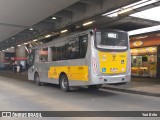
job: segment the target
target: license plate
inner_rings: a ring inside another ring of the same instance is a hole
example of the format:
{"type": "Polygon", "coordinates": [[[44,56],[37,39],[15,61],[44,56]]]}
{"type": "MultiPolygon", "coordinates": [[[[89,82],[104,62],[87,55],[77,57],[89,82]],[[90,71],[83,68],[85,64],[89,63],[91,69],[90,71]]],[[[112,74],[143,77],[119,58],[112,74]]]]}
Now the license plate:
{"type": "Polygon", "coordinates": [[[111,68],[110,71],[113,72],[117,72],[118,70],[118,68],[111,68]]]}

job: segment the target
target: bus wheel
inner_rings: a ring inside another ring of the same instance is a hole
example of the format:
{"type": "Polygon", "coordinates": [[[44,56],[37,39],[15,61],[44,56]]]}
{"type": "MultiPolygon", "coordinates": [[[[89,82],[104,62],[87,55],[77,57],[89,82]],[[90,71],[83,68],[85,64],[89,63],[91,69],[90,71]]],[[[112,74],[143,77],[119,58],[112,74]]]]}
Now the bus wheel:
{"type": "Polygon", "coordinates": [[[60,86],[62,90],[66,92],[69,91],[69,84],[67,76],[64,74],[63,73],[60,77],[60,86]]]}
{"type": "Polygon", "coordinates": [[[90,89],[99,89],[103,86],[101,85],[91,85],[87,87],[90,89]]]}
{"type": "Polygon", "coordinates": [[[34,79],[35,84],[38,86],[42,85],[41,84],[40,79],[38,73],[36,73],[34,79]]]}

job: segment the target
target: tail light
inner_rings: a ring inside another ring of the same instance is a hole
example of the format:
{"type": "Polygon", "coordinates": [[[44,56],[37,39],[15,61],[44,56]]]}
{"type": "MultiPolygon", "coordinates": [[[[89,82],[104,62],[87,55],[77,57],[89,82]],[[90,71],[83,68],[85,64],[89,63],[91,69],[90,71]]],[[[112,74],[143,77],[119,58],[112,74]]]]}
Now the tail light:
{"type": "Polygon", "coordinates": [[[93,70],[94,74],[98,74],[97,63],[97,61],[94,57],[92,60],[93,70]]]}

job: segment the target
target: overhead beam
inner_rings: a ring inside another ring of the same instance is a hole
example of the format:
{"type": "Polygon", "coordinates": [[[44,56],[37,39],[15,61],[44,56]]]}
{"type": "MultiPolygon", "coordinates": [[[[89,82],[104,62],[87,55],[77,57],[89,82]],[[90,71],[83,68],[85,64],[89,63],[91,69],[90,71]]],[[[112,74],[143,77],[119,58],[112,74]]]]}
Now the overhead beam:
{"type": "Polygon", "coordinates": [[[29,26],[18,25],[14,24],[2,23],[0,23],[1,26],[5,26],[14,27],[25,28],[29,28],[29,26]]]}
{"type": "MultiPolygon", "coordinates": [[[[43,20],[44,22],[48,22],[52,24],[53,22],[55,25],[52,29],[52,31],[56,31],[61,29],[64,27],[79,23],[85,20],[86,21],[92,19],[96,21],[94,18],[96,17],[100,18],[103,13],[109,12],[111,11],[133,3],[138,1],[140,0],[80,0],[79,2],[68,7],[55,14],[54,14],[48,19],[43,20]],[[61,19],[58,19],[52,22],[51,17],[52,19],[52,16],[58,17],[61,19]]],[[[35,25],[35,27],[39,27],[38,31],[39,30],[37,34],[29,37],[25,39],[18,39],[19,42],[27,41],[27,39],[30,40],[30,38],[34,38],[44,34],[46,34],[51,31],[50,27],[46,25],[47,26],[45,30],[45,26],[41,25],[41,23],[39,23],[35,25]]],[[[102,22],[110,24],[118,22],[120,20],[125,18],[127,16],[123,16],[123,18],[111,19],[113,18],[107,18],[101,21],[102,22]]],[[[153,7],[153,5],[159,5],[159,3],[155,3],[150,7],[153,7]]],[[[136,10],[135,12],[137,12],[136,10]]],[[[146,22],[145,24],[147,24],[146,22]]],[[[154,24],[156,24],[155,22],[154,24]]],[[[34,26],[33,27],[34,29],[34,26]]]]}
{"type": "Polygon", "coordinates": [[[66,10],[74,12],[85,12],[86,10],[86,4],[85,3],[81,3],[79,2],[65,9],[66,10]]]}
{"type": "Polygon", "coordinates": [[[153,3],[149,5],[147,5],[143,7],[137,9],[136,12],[139,11],[139,12],[144,10],[151,9],[151,8],[160,6],[160,1],[153,3]]]}
{"type": "Polygon", "coordinates": [[[101,0],[80,0],[80,2],[88,4],[99,4],[103,1],[101,0]]]}
{"type": "Polygon", "coordinates": [[[63,10],[55,14],[56,17],[68,18],[72,18],[72,14],[74,14],[70,11],[66,10],[63,10]]]}

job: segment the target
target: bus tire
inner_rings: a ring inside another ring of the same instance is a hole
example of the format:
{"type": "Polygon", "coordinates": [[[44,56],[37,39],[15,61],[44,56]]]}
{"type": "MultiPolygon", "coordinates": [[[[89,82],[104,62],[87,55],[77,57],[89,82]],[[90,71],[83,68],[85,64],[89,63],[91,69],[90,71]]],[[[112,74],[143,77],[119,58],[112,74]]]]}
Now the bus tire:
{"type": "Polygon", "coordinates": [[[103,86],[101,85],[89,85],[88,88],[91,89],[99,89],[103,86]]]}
{"type": "Polygon", "coordinates": [[[34,81],[37,86],[41,86],[40,78],[39,77],[38,73],[36,73],[35,72],[34,81]]]}
{"type": "Polygon", "coordinates": [[[65,74],[61,74],[63,75],[60,75],[60,80],[59,78],[60,82],[60,86],[61,90],[65,91],[63,92],[68,92],[69,90],[69,85],[68,78],[65,74]]]}

